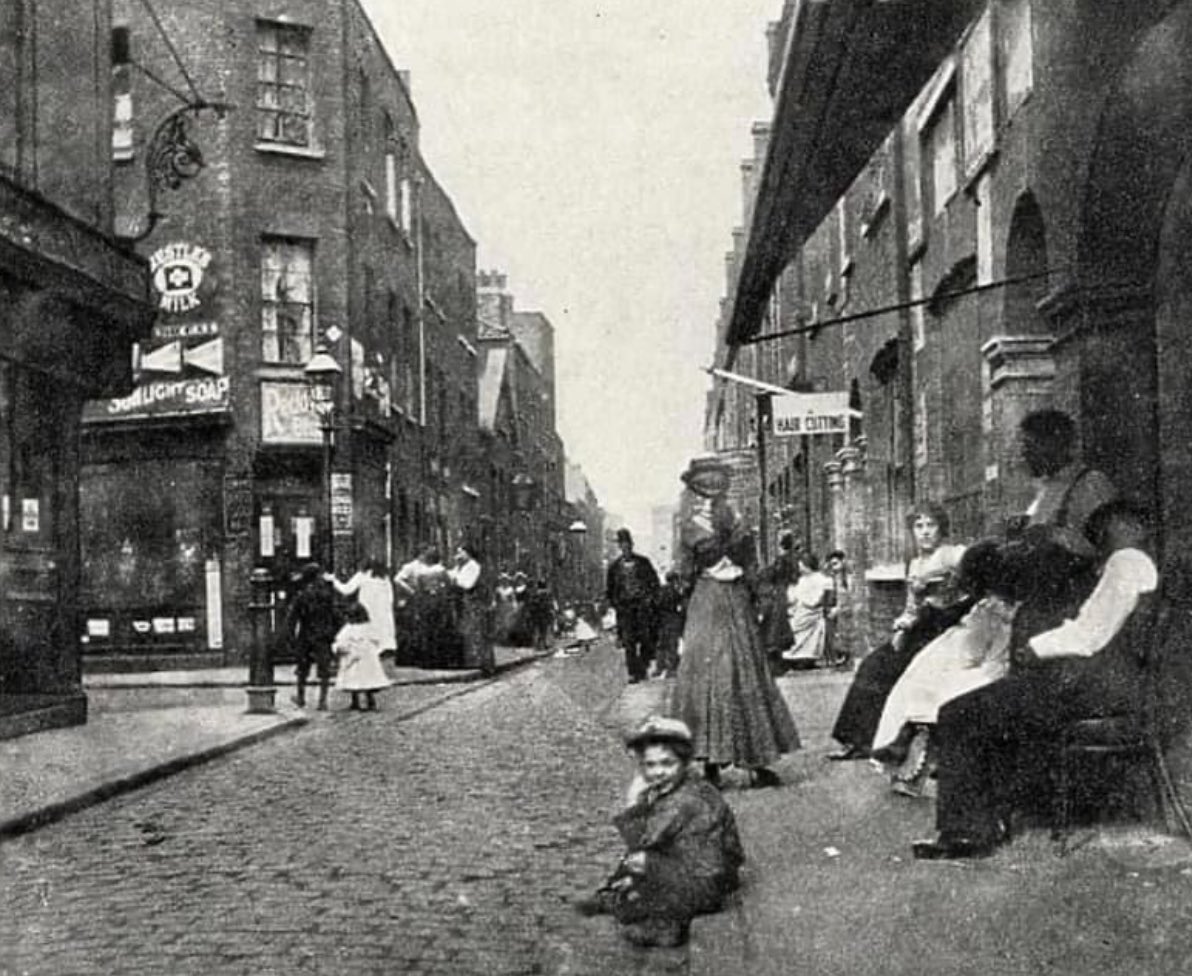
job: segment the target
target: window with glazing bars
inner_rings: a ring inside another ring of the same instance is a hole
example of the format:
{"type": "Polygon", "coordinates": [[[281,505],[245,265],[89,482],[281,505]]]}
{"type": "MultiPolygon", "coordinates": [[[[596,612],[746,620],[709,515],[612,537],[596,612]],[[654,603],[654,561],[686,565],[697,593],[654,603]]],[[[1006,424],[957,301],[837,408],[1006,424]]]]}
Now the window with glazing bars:
{"type": "Polygon", "coordinates": [[[268,362],[301,364],[309,361],[313,353],[314,319],[313,242],[266,237],[262,243],[261,285],[262,313],[262,358],[268,362]]]}
{"type": "Polygon", "coordinates": [[[312,127],[309,58],[311,30],[306,27],[263,21],[257,21],[257,136],[262,141],[305,147],[311,145],[312,127]]]}

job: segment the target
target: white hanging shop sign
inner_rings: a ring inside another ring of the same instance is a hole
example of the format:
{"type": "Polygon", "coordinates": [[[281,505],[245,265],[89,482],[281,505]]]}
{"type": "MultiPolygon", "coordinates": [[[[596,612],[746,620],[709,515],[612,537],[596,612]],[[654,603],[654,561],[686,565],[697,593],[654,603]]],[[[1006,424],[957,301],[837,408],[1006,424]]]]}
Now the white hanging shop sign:
{"type": "Polygon", "coordinates": [[[792,393],[773,396],[771,403],[774,436],[793,436],[839,434],[848,434],[850,414],[849,395],[847,391],[805,394],[792,393]]]}

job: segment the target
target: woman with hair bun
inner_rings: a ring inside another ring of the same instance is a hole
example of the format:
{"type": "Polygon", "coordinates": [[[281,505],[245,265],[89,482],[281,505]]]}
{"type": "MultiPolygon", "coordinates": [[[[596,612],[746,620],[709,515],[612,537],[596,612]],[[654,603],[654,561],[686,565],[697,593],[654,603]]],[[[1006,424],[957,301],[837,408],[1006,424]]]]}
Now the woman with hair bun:
{"type": "Polygon", "coordinates": [[[888,695],[919,651],[962,618],[973,602],[961,592],[957,583],[958,569],[965,547],[946,543],[950,522],[942,507],[933,503],[923,503],[908,513],[907,522],[915,553],[907,563],[907,599],[903,613],[895,620],[890,640],[869,654],[860,664],[835,722],[832,735],[845,748],[827,757],[835,761],[867,758],[888,695]]]}
{"type": "Polygon", "coordinates": [[[721,462],[710,459],[689,470],[684,479],[695,498],[694,511],[684,526],[681,565],[692,584],[682,639],[683,649],[671,706],[671,714],[686,723],[693,735],[693,757],[703,761],[708,782],[718,784],[721,767],[732,764],[749,770],[752,785],[760,787],[780,785],[780,778],[768,767],[781,755],[798,749],[800,742],[791,713],[776,685],[758,631],[755,593],[756,552],[753,535],[744,527],[725,497],[729,475],[721,462]]]}

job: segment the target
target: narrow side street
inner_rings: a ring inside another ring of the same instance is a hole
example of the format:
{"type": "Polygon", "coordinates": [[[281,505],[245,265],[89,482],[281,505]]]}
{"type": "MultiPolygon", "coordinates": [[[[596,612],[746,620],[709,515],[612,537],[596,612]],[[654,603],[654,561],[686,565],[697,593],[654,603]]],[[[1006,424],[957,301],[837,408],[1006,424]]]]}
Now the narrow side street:
{"type": "Polygon", "coordinates": [[[827,671],[781,679],[807,747],[777,766],[786,783],[777,790],[746,790],[736,773],[729,776],[725,795],[737,813],[749,856],[745,890],[727,913],[697,920],[689,947],[645,952],[621,944],[609,919],[581,919],[568,902],[600,881],[620,849],[607,820],[631,774],[615,732],[659,706],[668,684],[659,680],[625,687],[617,651],[602,643],[580,657],[551,659],[465,693],[404,722],[394,698],[379,715],[342,713],[0,844],[2,974],[435,974],[806,973],[1169,974],[1182,973],[1192,948],[1192,869],[1175,857],[1167,868],[1130,854],[1130,829],[1092,839],[1065,859],[1055,857],[1044,831],[1034,829],[988,861],[941,865],[910,861],[907,844],[931,826],[931,803],[893,796],[866,763],[824,763],[827,727],[849,675],[827,671]]]}

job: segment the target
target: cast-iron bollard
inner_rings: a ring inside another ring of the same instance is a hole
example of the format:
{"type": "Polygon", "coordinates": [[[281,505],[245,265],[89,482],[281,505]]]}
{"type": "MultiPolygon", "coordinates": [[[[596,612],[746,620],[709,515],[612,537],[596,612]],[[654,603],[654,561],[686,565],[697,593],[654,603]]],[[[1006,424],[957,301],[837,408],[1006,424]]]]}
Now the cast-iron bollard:
{"type": "Polygon", "coordinates": [[[252,620],[253,640],[250,660],[248,685],[246,689],[248,697],[248,712],[254,714],[267,714],[275,712],[274,702],[276,693],[270,644],[271,632],[269,616],[272,609],[271,577],[267,569],[257,568],[250,573],[250,612],[252,620]]]}

